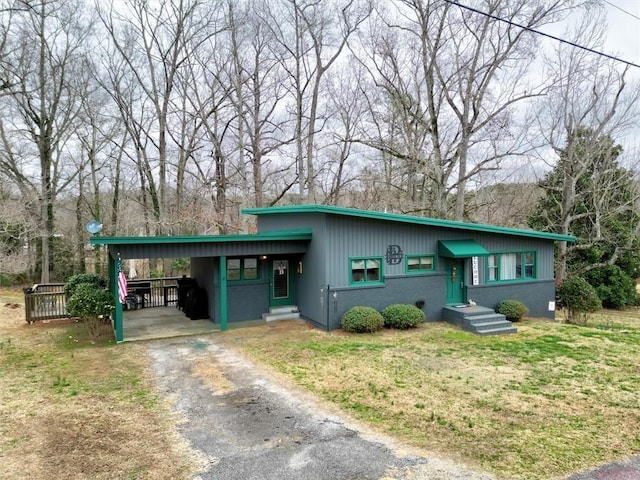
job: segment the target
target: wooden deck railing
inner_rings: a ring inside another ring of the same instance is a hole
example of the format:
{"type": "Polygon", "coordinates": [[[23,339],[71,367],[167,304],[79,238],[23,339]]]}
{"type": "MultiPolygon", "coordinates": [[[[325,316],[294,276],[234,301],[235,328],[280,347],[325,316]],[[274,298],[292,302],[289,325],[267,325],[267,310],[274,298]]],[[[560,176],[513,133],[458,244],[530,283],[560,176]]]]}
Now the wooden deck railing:
{"type": "MultiPolygon", "coordinates": [[[[66,311],[66,297],[64,293],[64,283],[54,283],[52,284],[40,284],[24,289],[26,321],[30,324],[36,321],[69,317],[66,311]]],[[[135,295],[138,285],[143,285],[141,292],[144,297],[138,304],[144,308],[177,305],[178,297],[178,291],[177,280],[182,277],[164,277],[149,279],[136,279],[130,281],[131,287],[128,291],[135,295]]]]}
{"type": "Polygon", "coordinates": [[[30,324],[36,321],[41,320],[63,318],[67,317],[66,308],[66,300],[64,292],[64,283],[56,283],[54,284],[48,284],[36,285],[24,289],[25,299],[25,307],[26,321],[30,324]]]}

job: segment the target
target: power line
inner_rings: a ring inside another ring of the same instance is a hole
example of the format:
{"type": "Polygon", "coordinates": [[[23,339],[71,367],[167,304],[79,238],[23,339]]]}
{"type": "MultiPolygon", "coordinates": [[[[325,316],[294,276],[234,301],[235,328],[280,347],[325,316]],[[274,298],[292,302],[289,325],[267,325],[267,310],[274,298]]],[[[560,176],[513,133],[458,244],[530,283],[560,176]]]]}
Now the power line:
{"type": "Polygon", "coordinates": [[[525,30],[557,41],[578,48],[625,64],[633,67],[640,68],[640,64],[633,63],[611,55],[586,47],[550,34],[545,33],[511,21],[468,6],[464,5],[452,0],[444,0],[445,2],[459,7],[488,17],[501,22],[524,29],[525,30]]]}
{"type": "Polygon", "coordinates": [[[604,2],[605,3],[634,18],[640,20],[640,17],[606,0],[603,0],[604,2]]]}

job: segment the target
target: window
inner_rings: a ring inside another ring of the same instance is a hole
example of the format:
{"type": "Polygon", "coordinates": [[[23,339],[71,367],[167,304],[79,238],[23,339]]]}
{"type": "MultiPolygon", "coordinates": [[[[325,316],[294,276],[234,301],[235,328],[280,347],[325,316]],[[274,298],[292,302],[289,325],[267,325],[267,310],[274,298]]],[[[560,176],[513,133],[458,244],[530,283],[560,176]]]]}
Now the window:
{"type": "Polygon", "coordinates": [[[243,279],[258,279],[258,263],[257,258],[244,258],[243,279]]]}
{"type": "Polygon", "coordinates": [[[421,273],[433,271],[435,270],[435,265],[434,256],[430,255],[423,255],[419,256],[407,256],[406,267],[406,273],[421,273]]]}
{"type": "Polygon", "coordinates": [[[248,258],[235,258],[227,259],[227,280],[231,281],[238,280],[254,280],[259,278],[258,265],[258,259],[254,257],[250,257],[248,258]]]}
{"type": "Polygon", "coordinates": [[[489,255],[487,262],[487,267],[488,281],[494,281],[498,280],[498,272],[497,255],[489,255]]]}
{"type": "Polygon", "coordinates": [[[241,280],[241,259],[227,259],[227,280],[241,280]]]}
{"type": "Polygon", "coordinates": [[[382,283],[382,273],[381,268],[382,262],[382,258],[364,258],[360,259],[351,259],[351,283],[382,283]]]}
{"type": "Polygon", "coordinates": [[[489,255],[486,262],[487,268],[487,282],[500,281],[506,281],[526,279],[530,279],[535,278],[535,252],[523,252],[521,253],[506,253],[489,255]]]}

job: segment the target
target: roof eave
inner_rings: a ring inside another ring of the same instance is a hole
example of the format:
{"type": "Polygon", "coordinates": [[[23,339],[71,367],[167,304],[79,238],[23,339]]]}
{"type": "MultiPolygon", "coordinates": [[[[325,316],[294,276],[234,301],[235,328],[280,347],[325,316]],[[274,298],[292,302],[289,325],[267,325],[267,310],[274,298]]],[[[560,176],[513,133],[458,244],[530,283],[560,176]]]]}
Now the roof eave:
{"type": "Polygon", "coordinates": [[[311,240],[312,236],[312,230],[308,228],[282,231],[272,231],[253,234],[225,235],[199,236],[158,236],[142,237],[138,236],[132,237],[110,237],[94,236],[90,238],[90,245],[129,245],[133,244],[142,245],[173,244],[200,243],[229,243],[271,241],[277,240],[282,241],[311,240]]]}
{"type": "Polygon", "coordinates": [[[319,213],[341,215],[390,221],[396,221],[431,226],[509,235],[523,236],[540,239],[575,243],[576,239],[574,236],[537,231],[494,226],[490,225],[412,216],[408,215],[379,212],[324,205],[310,204],[312,205],[300,205],[277,207],[253,208],[243,209],[242,214],[261,215],[304,213],[319,213]]]}

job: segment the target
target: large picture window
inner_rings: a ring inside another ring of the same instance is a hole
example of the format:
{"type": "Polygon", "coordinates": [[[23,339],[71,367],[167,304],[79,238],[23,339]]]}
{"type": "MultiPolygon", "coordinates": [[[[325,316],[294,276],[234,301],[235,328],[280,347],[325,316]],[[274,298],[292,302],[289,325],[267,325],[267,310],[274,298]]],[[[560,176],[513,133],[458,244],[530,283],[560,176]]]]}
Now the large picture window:
{"type": "Polygon", "coordinates": [[[351,283],[382,283],[382,259],[377,257],[373,258],[366,258],[350,259],[350,279],[351,283]]]}
{"type": "Polygon", "coordinates": [[[529,279],[536,278],[535,252],[521,252],[519,253],[509,253],[493,254],[488,256],[486,264],[487,268],[487,282],[502,281],[507,281],[529,279]]]}
{"type": "Polygon", "coordinates": [[[240,280],[254,280],[259,278],[258,265],[258,259],[255,257],[248,257],[246,258],[233,258],[227,259],[227,280],[231,281],[240,280]]]}
{"type": "Polygon", "coordinates": [[[406,273],[422,273],[435,271],[435,257],[432,255],[407,255],[406,260],[406,273]]]}

